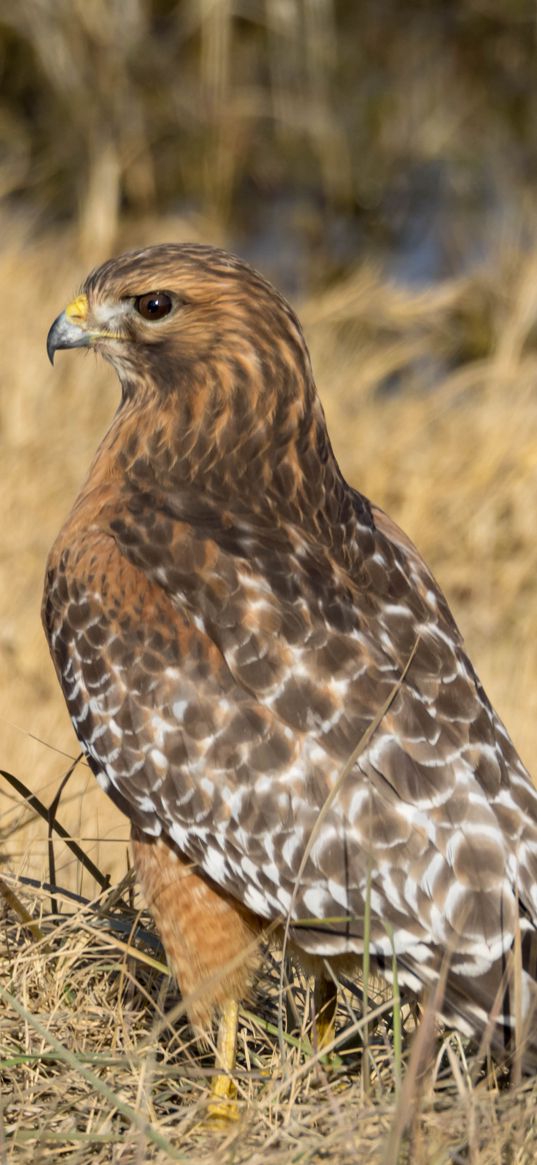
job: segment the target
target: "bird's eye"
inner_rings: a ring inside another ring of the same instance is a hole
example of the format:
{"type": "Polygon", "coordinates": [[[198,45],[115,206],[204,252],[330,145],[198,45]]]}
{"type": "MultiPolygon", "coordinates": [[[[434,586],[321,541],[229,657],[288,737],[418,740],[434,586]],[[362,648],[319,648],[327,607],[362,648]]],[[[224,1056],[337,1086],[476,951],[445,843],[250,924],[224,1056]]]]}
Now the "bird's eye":
{"type": "Polygon", "coordinates": [[[151,321],[159,320],[169,314],[173,306],[171,296],[165,292],[151,292],[135,298],[134,305],[137,312],[145,319],[151,321]]]}

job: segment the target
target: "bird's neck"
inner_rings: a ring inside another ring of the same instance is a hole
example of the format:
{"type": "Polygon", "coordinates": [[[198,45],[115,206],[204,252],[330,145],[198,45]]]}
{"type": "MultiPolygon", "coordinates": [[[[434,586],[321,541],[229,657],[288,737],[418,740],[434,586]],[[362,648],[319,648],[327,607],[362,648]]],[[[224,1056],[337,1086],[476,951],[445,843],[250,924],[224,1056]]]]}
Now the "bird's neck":
{"type": "Polygon", "coordinates": [[[90,470],[89,482],[95,484],[101,478],[127,480],[131,488],[163,495],[186,489],[226,507],[227,512],[273,513],[275,519],[306,527],[313,533],[318,532],[325,544],[337,541],[338,534],[352,519],[351,493],[341,474],[328,437],[323,411],[312,380],[304,394],[287,399],[268,395],[263,407],[248,407],[248,400],[238,392],[232,404],[204,380],[195,393],[175,394],[172,401],[148,397],[144,401],[126,394],[90,470]]]}

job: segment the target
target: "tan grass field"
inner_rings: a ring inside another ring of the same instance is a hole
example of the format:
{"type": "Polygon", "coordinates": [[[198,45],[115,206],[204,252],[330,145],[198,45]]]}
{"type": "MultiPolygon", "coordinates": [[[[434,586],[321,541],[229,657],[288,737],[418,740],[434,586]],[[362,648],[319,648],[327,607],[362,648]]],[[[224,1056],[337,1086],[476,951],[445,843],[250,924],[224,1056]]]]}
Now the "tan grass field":
{"type": "MultiPolygon", "coordinates": [[[[241,1122],[219,1133],[204,1124],[210,1063],[195,1050],[153,944],[146,916],[136,953],[128,946],[137,911],[132,889],[97,913],[78,899],[95,900],[100,889],[86,867],[57,839],[54,845],[58,916],[51,916],[51,894],[38,884],[50,878],[46,823],[2,777],[0,784],[1,878],[41,929],[25,924],[8,897],[1,926],[0,985],[14,1003],[3,997],[0,1040],[4,1094],[0,1162],[139,1163],[150,1161],[285,1163],[338,1162],[494,1165],[528,1165],[537,1158],[537,1090],[531,1081],[510,1091],[474,1079],[464,1048],[455,1038],[421,1084],[410,1069],[399,1087],[393,1058],[371,1053],[377,1068],[362,1073],[360,1055],[342,1046],[330,1069],[311,1049],[307,1027],[300,1028],[306,986],[296,978],[293,995],[300,1027],[293,1044],[277,1033],[281,1006],[277,953],[244,1016],[238,1084],[241,1122]],[[179,1017],[171,1029],[161,1017],[174,1003],[179,1017]]],[[[523,249],[511,238],[494,240],[486,266],[458,280],[415,292],[396,287],[367,266],[297,307],[305,326],[336,452],[348,479],[391,513],[416,542],[448,595],[480,677],[531,771],[537,769],[537,247],[523,249]]],[[[59,354],[54,371],[47,363],[44,344],[48,327],[87,274],[73,235],[57,233],[35,242],[22,227],[6,220],[0,257],[2,297],[0,406],[2,526],[0,570],[0,764],[49,805],[77,749],[41,631],[39,608],[45,557],[119,395],[113,373],[90,354],[59,354]]],[[[86,766],[80,764],[61,799],[57,818],[113,884],[128,870],[127,825],[98,789],[86,766]]],[[[156,226],[150,220],[125,233],[115,248],[184,237],[225,243],[199,224],[171,219],[156,226]]],[[[350,988],[340,1004],[340,1026],[356,1047],[361,1018],[350,988]]]]}

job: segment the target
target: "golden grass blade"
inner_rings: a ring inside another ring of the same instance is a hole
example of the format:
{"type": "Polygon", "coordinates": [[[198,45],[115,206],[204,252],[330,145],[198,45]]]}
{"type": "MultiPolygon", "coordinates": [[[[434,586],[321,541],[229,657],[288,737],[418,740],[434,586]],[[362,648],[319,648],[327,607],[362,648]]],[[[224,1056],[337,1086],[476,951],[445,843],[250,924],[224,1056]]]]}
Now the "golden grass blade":
{"type": "Polygon", "coordinates": [[[39,925],[31,916],[12,889],[7,884],[4,880],[0,878],[0,893],[4,899],[7,908],[13,910],[19,918],[24,926],[31,932],[32,936],[35,941],[41,941],[45,938],[44,934],[39,925]]]}
{"type": "MultiPolygon", "coordinates": [[[[99,941],[106,945],[123,953],[127,956],[151,968],[160,974],[166,976],[170,976],[171,972],[167,964],[142,951],[138,948],[130,944],[123,941],[112,934],[109,934],[105,931],[99,931],[99,941]]],[[[78,925],[80,930],[86,931],[90,936],[95,933],[93,928],[80,919],[78,925]]]]}
{"type": "Polygon", "coordinates": [[[0,985],[0,997],[7,1008],[11,1008],[35,1031],[44,1042],[50,1046],[59,1058],[89,1083],[94,1091],[101,1096],[133,1126],[158,1148],[166,1152],[173,1161],[185,1162],[187,1158],[182,1154],[156,1129],[146,1121],[142,1115],[133,1109],[103,1081],[81,1062],[77,1056],[67,1048],[15,997],[0,985]]]}

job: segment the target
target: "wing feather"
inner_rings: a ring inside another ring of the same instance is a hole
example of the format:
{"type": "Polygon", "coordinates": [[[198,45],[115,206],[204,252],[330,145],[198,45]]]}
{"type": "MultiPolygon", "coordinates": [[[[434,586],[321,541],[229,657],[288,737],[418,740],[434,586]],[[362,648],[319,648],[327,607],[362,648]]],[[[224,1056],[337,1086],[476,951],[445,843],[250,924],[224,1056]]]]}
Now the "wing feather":
{"type": "Polygon", "coordinates": [[[537,794],[476,679],[441,593],[414,548],[377,514],[368,532],[369,557],[362,557],[353,576],[299,529],[244,515],[235,517],[186,493],[167,497],[135,492],[109,523],[51,568],[45,617],[60,677],[77,733],[109,792],[144,832],[166,833],[219,884],[267,919],[281,917],[291,908],[296,940],[306,949],[323,954],[362,949],[364,902],[369,880],[374,914],[371,948],[381,959],[396,949],[411,985],[427,982],[445,951],[450,952],[453,976],[490,970],[491,989],[497,990],[505,953],[511,947],[519,916],[517,892],[536,919],[535,874],[530,857],[537,845],[527,806],[537,821],[537,794]],[[322,810],[353,750],[394,690],[392,703],[327,810],[322,810]],[[415,654],[401,689],[395,688],[413,649],[415,654]],[[379,563],[385,580],[381,596],[375,586],[379,563]],[[311,850],[296,884],[307,847],[311,850]]]}

